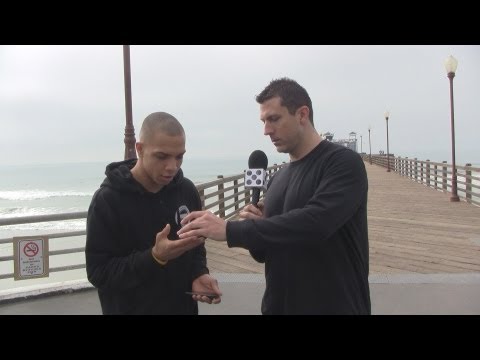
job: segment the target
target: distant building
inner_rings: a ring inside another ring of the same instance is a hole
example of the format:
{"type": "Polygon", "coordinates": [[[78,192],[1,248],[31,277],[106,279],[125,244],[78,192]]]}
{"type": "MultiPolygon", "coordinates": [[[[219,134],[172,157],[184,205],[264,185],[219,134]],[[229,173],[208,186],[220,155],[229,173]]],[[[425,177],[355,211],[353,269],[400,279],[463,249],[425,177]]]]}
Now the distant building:
{"type": "Polygon", "coordinates": [[[329,132],[327,132],[322,136],[324,136],[326,140],[331,141],[332,141],[334,134],[329,132]]]}
{"type": "Polygon", "coordinates": [[[354,132],[350,132],[349,134],[349,138],[347,139],[334,139],[334,133],[329,132],[325,132],[322,136],[327,140],[341,145],[349,148],[357,152],[357,142],[356,133],[354,132]]]}

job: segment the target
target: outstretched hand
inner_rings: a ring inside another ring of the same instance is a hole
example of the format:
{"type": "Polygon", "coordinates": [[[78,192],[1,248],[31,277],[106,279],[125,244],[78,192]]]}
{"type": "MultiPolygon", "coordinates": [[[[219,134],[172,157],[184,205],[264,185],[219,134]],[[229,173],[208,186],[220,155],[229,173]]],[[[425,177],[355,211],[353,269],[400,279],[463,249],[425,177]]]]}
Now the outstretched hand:
{"type": "Polygon", "coordinates": [[[226,221],[215,215],[210,211],[194,211],[187,215],[181,222],[183,226],[178,232],[180,239],[184,239],[192,237],[204,237],[219,241],[226,241],[226,221]]]}
{"type": "Polygon", "coordinates": [[[172,241],[167,237],[170,231],[170,226],[168,223],[161,232],[157,233],[155,245],[152,249],[152,253],[156,259],[161,261],[165,261],[176,258],[181,255],[185,252],[194,248],[204,243],[205,242],[205,238],[194,236],[186,236],[181,239],[172,241]]]}

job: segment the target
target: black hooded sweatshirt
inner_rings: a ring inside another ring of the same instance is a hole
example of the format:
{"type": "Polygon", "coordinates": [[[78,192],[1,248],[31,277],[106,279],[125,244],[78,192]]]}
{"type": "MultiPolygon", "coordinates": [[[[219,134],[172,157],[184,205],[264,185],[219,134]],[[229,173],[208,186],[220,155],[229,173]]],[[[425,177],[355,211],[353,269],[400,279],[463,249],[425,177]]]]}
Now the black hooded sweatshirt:
{"type": "Polygon", "coordinates": [[[130,171],[136,163],[134,159],[109,164],[106,169],[106,178],[93,196],[88,212],[86,246],[86,267],[88,280],[97,288],[103,314],[198,314],[198,306],[191,296],[186,295],[185,291],[191,291],[192,281],[198,277],[209,272],[206,263],[206,251],[203,245],[197,247],[168,262],[164,267],[158,264],[152,256],[151,251],[155,243],[156,234],[162,230],[167,223],[171,225],[170,240],[178,239],[177,232],[181,227],[180,220],[191,211],[201,210],[201,203],[197,190],[192,182],[184,177],[181,169],[169,184],[156,193],[149,192],[134,179],[130,171]]]}

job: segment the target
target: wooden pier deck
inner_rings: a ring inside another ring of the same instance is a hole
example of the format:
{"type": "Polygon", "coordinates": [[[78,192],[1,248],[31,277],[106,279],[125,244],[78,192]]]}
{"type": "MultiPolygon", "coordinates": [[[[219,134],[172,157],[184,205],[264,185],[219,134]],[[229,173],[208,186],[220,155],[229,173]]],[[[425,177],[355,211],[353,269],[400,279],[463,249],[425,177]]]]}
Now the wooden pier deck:
{"type": "MultiPolygon", "coordinates": [[[[370,274],[411,274],[480,273],[480,207],[462,202],[449,202],[450,194],[435,190],[401,176],[394,172],[386,172],[385,168],[367,163],[365,165],[368,173],[369,185],[368,215],[370,254],[370,274]]],[[[246,250],[238,248],[230,249],[223,243],[207,240],[207,261],[211,272],[230,273],[264,273],[264,265],[254,261],[246,250]]]]}

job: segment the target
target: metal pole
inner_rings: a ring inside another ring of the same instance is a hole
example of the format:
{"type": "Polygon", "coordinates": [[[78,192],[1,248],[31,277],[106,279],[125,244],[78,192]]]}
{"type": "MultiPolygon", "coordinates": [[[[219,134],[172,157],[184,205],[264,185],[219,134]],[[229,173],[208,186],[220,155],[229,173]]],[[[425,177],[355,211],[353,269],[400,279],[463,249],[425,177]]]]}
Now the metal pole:
{"type": "Polygon", "coordinates": [[[368,129],[369,135],[369,151],[370,153],[369,158],[370,164],[372,164],[371,149],[371,137],[370,135],[371,129],[368,129]]]}
{"type": "Polygon", "coordinates": [[[457,192],[457,178],[455,158],[455,140],[454,117],[454,112],[453,89],[453,79],[455,75],[454,71],[447,74],[450,84],[450,92],[451,114],[451,131],[452,153],[452,195],[450,201],[454,202],[458,202],[459,198],[457,192]]]}
{"type": "Polygon", "coordinates": [[[125,94],[126,123],[124,141],[125,145],[125,149],[124,160],[137,158],[136,154],[135,145],[136,141],[135,136],[135,132],[132,119],[132,106],[131,83],[130,58],[130,50],[129,45],[123,45],[124,67],[124,72],[125,94]]]}
{"type": "Polygon", "coordinates": [[[390,172],[390,168],[389,155],[389,144],[388,127],[388,119],[390,118],[386,117],[387,133],[387,172],[390,172]]]}
{"type": "Polygon", "coordinates": [[[363,153],[363,140],[362,135],[360,135],[361,141],[361,153],[363,153]]]}

